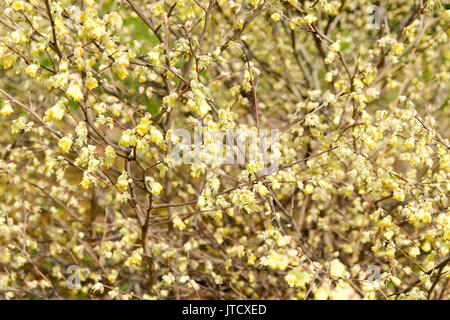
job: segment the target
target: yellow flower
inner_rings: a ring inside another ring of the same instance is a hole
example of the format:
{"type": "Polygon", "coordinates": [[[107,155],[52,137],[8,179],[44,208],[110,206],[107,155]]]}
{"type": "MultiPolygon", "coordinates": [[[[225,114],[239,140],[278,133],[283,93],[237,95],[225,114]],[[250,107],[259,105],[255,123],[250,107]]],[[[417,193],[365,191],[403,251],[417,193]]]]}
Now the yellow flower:
{"type": "Polygon", "coordinates": [[[415,143],[414,138],[410,137],[412,138],[408,138],[405,142],[405,147],[409,149],[415,148],[414,147],[415,143]]]}
{"type": "Polygon", "coordinates": [[[93,105],[93,109],[99,114],[102,114],[106,112],[106,106],[104,102],[98,102],[100,103],[96,103],[93,105]]]}
{"type": "Polygon", "coordinates": [[[113,148],[114,147],[108,146],[105,149],[105,166],[106,168],[110,168],[113,164],[117,156],[113,148]]]}
{"type": "Polygon", "coordinates": [[[151,188],[151,193],[154,195],[159,195],[163,188],[161,184],[157,182],[153,182],[155,183],[152,183],[151,188]]]}
{"type": "Polygon", "coordinates": [[[269,190],[261,183],[259,183],[254,186],[254,191],[258,193],[260,196],[265,197],[269,192],[269,190]]]}
{"type": "Polygon", "coordinates": [[[305,194],[312,194],[310,193],[314,192],[314,188],[313,185],[308,183],[309,184],[306,184],[304,191],[305,194]]]}
{"type": "Polygon", "coordinates": [[[72,98],[76,101],[82,101],[84,98],[81,88],[81,84],[79,80],[72,80],[72,82],[70,83],[68,88],[66,92],[67,95],[72,98]]]}
{"type": "Polygon", "coordinates": [[[404,47],[403,43],[395,43],[393,46],[394,52],[398,55],[399,55],[403,52],[404,48],[404,47]]]}
{"type": "Polygon", "coordinates": [[[121,16],[118,13],[114,12],[109,13],[111,14],[105,15],[107,16],[103,18],[105,19],[106,17],[106,21],[112,25],[115,29],[115,30],[119,30],[121,29],[123,24],[123,20],[121,16]]]}
{"type": "Polygon", "coordinates": [[[11,114],[14,111],[10,103],[8,102],[10,101],[5,101],[3,106],[1,110],[0,109],[0,114],[3,116],[7,116],[11,114]]]}
{"type": "Polygon", "coordinates": [[[337,41],[333,43],[330,47],[330,49],[334,52],[338,52],[340,49],[340,40],[337,40],[337,41]]]}
{"type": "Polygon", "coordinates": [[[19,30],[16,30],[10,34],[10,37],[15,44],[20,44],[26,42],[27,39],[23,31],[19,30]]]}
{"type": "Polygon", "coordinates": [[[118,177],[116,185],[119,190],[122,191],[126,191],[128,187],[130,180],[128,177],[127,173],[125,171],[118,177]]]}
{"type": "Polygon", "coordinates": [[[149,59],[151,64],[157,65],[159,61],[159,56],[160,56],[159,52],[155,51],[149,51],[147,55],[149,59]]]}
{"type": "Polygon", "coordinates": [[[292,287],[305,287],[306,284],[310,283],[313,277],[312,274],[300,267],[296,267],[296,268],[290,271],[285,277],[286,282],[292,287]]]}
{"type": "Polygon", "coordinates": [[[281,16],[279,13],[274,13],[271,15],[271,19],[275,22],[278,22],[280,20],[281,16]]]}
{"type": "Polygon", "coordinates": [[[152,127],[150,130],[150,138],[151,142],[155,143],[155,144],[159,145],[164,142],[164,138],[163,135],[160,130],[155,127],[152,127]]]}
{"type": "Polygon", "coordinates": [[[97,293],[102,294],[104,291],[104,287],[102,283],[98,282],[96,283],[92,286],[91,290],[93,293],[97,293]]]}
{"type": "Polygon", "coordinates": [[[86,172],[84,172],[82,181],[81,181],[79,185],[84,189],[88,189],[92,182],[95,186],[96,184],[96,178],[92,176],[86,172]]]}
{"type": "Polygon", "coordinates": [[[130,266],[139,264],[142,260],[142,257],[138,250],[135,250],[129,258],[125,261],[124,265],[126,266],[130,266]]]}
{"type": "Polygon", "coordinates": [[[398,139],[396,135],[393,135],[390,139],[389,141],[390,145],[395,146],[397,145],[398,141],[398,139]]]}
{"type": "Polygon", "coordinates": [[[158,2],[153,5],[152,6],[150,10],[153,15],[158,16],[164,13],[164,9],[163,4],[162,2],[158,2]]]}
{"type": "Polygon", "coordinates": [[[54,120],[59,121],[62,119],[65,113],[65,107],[67,103],[68,102],[66,98],[61,98],[54,106],[46,111],[44,116],[43,119],[45,122],[49,122],[54,120]]]}
{"type": "Polygon", "coordinates": [[[17,119],[13,120],[11,128],[11,132],[14,134],[18,133],[22,130],[25,130],[27,127],[26,119],[24,117],[20,117],[17,119]]]}
{"type": "Polygon", "coordinates": [[[176,102],[178,98],[178,94],[176,92],[172,92],[171,94],[163,98],[163,103],[168,106],[171,107],[175,106],[176,102]]]}
{"type": "Polygon", "coordinates": [[[331,277],[336,278],[341,278],[345,276],[346,272],[345,264],[344,266],[338,259],[333,259],[330,264],[330,268],[329,272],[331,277]]]}
{"type": "Polygon", "coordinates": [[[85,34],[91,38],[99,39],[105,35],[106,33],[106,29],[103,21],[97,18],[88,18],[84,23],[82,27],[82,29],[85,33],[85,34]]]}
{"type": "Polygon", "coordinates": [[[276,252],[272,252],[268,258],[267,260],[268,266],[272,269],[277,270],[285,270],[289,264],[290,260],[289,256],[285,254],[280,253],[276,252]]]}
{"type": "Polygon", "coordinates": [[[86,83],[85,84],[88,89],[91,90],[97,87],[98,85],[98,83],[96,79],[95,78],[91,76],[86,79],[86,83]]]}
{"type": "Polygon", "coordinates": [[[67,58],[63,58],[60,60],[59,67],[59,71],[64,72],[68,71],[69,66],[69,62],[67,58]]]}
{"type": "Polygon", "coordinates": [[[16,64],[16,58],[15,56],[10,54],[7,54],[3,56],[3,68],[6,69],[10,68],[11,67],[16,64]]]}
{"type": "Polygon", "coordinates": [[[24,9],[24,5],[23,1],[14,1],[12,5],[12,8],[17,11],[23,10],[24,9]]]}
{"type": "Polygon", "coordinates": [[[397,188],[395,190],[394,188],[393,194],[393,198],[396,200],[400,201],[404,201],[405,199],[405,191],[403,189],[397,188]]]}
{"type": "Polygon", "coordinates": [[[150,116],[146,116],[144,117],[143,117],[138,125],[137,127],[136,125],[136,132],[137,132],[142,136],[143,136],[149,131],[151,127],[151,123],[150,116]]]}
{"type": "Polygon", "coordinates": [[[420,251],[419,247],[415,246],[410,249],[408,255],[409,253],[409,256],[413,258],[419,255],[420,255],[420,251]]]}
{"type": "Polygon", "coordinates": [[[119,141],[119,144],[123,146],[136,146],[136,137],[134,133],[129,129],[127,129],[127,130],[123,132],[119,141]]]}
{"type": "Polygon", "coordinates": [[[398,277],[394,276],[393,277],[392,275],[391,280],[395,286],[400,286],[402,282],[398,277]]]}
{"type": "Polygon", "coordinates": [[[72,136],[73,135],[69,134],[68,135],[60,139],[59,143],[58,144],[58,150],[59,152],[64,154],[69,152],[72,142],[72,136]]]}
{"type": "Polygon", "coordinates": [[[179,229],[180,231],[184,230],[186,226],[184,222],[179,217],[175,215],[173,219],[173,225],[174,227],[179,229]]]}
{"type": "Polygon", "coordinates": [[[330,287],[325,284],[321,286],[320,286],[315,293],[314,298],[316,300],[327,300],[330,292],[330,287]]]}
{"type": "Polygon", "coordinates": [[[114,289],[109,291],[108,294],[111,299],[113,299],[117,296],[119,292],[119,288],[117,287],[115,288],[114,289]]]}
{"type": "Polygon", "coordinates": [[[307,24],[311,24],[317,20],[317,17],[313,14],[309,13],[311,14],[307,14],[304,19],[304,20],[307,24]]]}
{"type": "Polygon", "coordinates": [[[199,99],[196,103],[198,107],[198,114],[202,117],[204,117],[211,109],[210,105],[209,105],[205,99],[199,99]]]}
{"type": "Polygon", "coordinates": [[[125,79],[129,74],[128,68],[129,62],[126,58],[119,58],[121,59],[116,59],[116,61],[113,65],[112,69],[116,72],[121,80],[125,79]]]}
{"type": "Polygon", "coordinates": [[[39,70],[39,65],[35,63],[28,65],[25,69],[26,72],[29,76],[34,77],[36,76],[37,72],[38,68],[39,70]]]}

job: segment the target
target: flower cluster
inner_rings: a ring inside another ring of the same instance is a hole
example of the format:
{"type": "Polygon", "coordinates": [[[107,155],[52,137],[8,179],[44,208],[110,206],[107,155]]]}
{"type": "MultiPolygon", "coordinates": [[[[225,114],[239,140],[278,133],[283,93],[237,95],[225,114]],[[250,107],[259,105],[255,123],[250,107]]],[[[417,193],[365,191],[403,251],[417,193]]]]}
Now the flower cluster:
{"type": "Polygon", "coordinates": [[[376,14],[381,14],[379,26],[368,23],[374,19],[366,10],[372,1],[318,0],[199,0],[125,1],[5,0],[0,5],[0,144],[0,298],[13,299],[98,299],[448,299],[450,295],[450,213],[447,200],[450,189],[450,118],[448,93],[450,77],[449,6],[438,0],[426,1],[419,7],[414,0],[382,1],[376,14]],[[232,130],[240,133],[234,138],[252,142],[224,150],[218,147],[232,130]],[[277,147],[252,138],[269,129],[277,129],[277,147]],[[67,285],[72,265],[77,265],[80,287],[67,285]],[[234,164],[214,161],[225,150],[236,160],[234,164]],[[188,148],[185,137],[176,136],[177,128],[193,134],[188,148]],[[197,160],[187,163],[172,155],[176,151],[197,160]]]}

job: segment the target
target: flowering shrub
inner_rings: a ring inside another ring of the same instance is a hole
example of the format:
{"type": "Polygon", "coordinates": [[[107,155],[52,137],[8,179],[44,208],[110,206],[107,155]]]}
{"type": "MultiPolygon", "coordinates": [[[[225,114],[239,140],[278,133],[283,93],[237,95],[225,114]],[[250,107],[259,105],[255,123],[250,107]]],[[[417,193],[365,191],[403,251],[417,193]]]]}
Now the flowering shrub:
{"type": "Polygon", "coordinates": [[[449,7],[436,0],[382,2],[333,0],[254,0],[78,1],[56,0],[2,0],[0,12],[0,115],[0,296],[7,299],[60,298],[140,299],[447,299],[450,292],[450,216],[448,204],[450,156],[449,127],[449,7]],[[262,138],[243,147],[226,144],[235,162],[225,163],[213,159],[226,151],[215,148],[223,140],[209,133],[239,132],[244,137],[259,136],[262,130],[276,129],[276,144],[263,144],[262,138]],[[195,130],[203,135],[199,143],[181,141],[178,130],[194,135],[195,130]],[[182,143],[182,155],[193,155],[196,161],[181,161],[173,152],[182,143]]]}

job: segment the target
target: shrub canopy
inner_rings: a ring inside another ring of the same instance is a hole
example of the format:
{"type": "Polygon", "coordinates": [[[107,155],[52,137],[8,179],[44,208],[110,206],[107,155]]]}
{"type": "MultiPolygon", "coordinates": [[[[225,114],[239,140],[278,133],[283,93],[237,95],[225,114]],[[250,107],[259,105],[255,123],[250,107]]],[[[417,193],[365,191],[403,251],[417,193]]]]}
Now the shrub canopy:
{"type": "Polygon", "coordinates": [[[449,297],[450,215],[448,205],[450,154],[449,129],[449,7],[438,1],[416,1],[274,0],[234,0],[98,1],[2,0],[0,12],[0,130],[0,296],[8,299],[63,298],[138,299],[445,299],[449,297]],[[244,138],[259,137],[250,143],[221,146],[229,132],[244,138]],[[227,151],[234,157],[230,164],[215,160],[227,151]],[[272,130],[272,143],[264,144],[260,133],[272,130]],[[180,139],[179,132],[188,133],[189,140],[180,139]],[[193,136],[202,133],[198,144],[193,136]]]}

